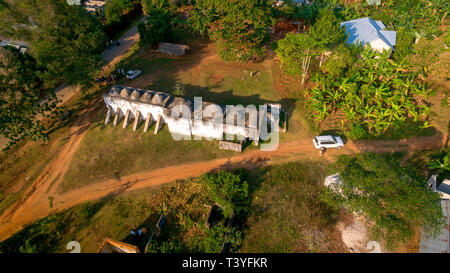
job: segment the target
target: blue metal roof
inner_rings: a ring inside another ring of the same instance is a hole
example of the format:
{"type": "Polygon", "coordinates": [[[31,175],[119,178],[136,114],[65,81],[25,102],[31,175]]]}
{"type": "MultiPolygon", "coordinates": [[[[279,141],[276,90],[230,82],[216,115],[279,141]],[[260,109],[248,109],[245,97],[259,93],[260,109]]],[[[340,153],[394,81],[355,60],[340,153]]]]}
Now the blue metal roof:
{"type": "Polygon", "coordinates": [[[364,17],[366,18],[362,18],[344,22],[341,23],[341,27],[344,26],[346,27],[346,32],[349,34],[348,41],[349,44],[353,43],[358,44],[362,43],[363,45],[368,44],[376,40],[380,39],[386,43],[390,48],[394,47],[396,43],[396,31],[389,31],[383,30],[387,27],[380,21],[376,21],[368,17],[364,17]]]}

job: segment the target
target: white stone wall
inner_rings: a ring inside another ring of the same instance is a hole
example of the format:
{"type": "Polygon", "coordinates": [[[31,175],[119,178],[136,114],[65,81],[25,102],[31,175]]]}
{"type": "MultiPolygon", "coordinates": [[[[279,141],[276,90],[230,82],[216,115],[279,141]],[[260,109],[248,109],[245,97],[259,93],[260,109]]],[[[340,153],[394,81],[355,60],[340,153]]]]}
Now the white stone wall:
{"type": "Polygon", "coordinates": [[[127,110],[130,110],[130,118],[135,118],[136,111],[140,111],[141,115],[141,119],[146,120],[149,112],[153,121],[156,121],[159,115],[162,115],[165,120],[163,113],[165,109],[164,107],[150,104],[146,104],[141,102],[135,101],[130,101],[119,98],[111,97],[104,97],[105,102],[107,106],[108,106],[113,110],[112,114],[116,114],[119,108],[123,114],[126,114],[127,110]]]}
{"type": "MultiPolygon", "coordinates": [[[[149,113],[152,121],[157,121],[158,117],[162,117],[161,122],[167,124],[170,132],[185,136],[198,136],[213,139],[223,139],[224,134],[259,140],[259,136],[258,127],[260,126],[258,119],[258,113],[256,108],[247,112],[246,118],[251,120],[245,120],[239,124],[235,121],[230,124],[226,124],[221,112],[216,115],[216,111],[223,109],[218,105],[207,103],[203,105],[203,113],[202,117],[194,118],[197,113],[192,113],[187,110],[188,114],[182,115],[180,110],[182,105],[187,109],[191,110],[188,105],[192,102],[179,98],[170,101],[168,106],[166,98],[171,97],[170,95],[161,93],[162,100],[153,100],[153,103],[141,101],[140,97],[131,94],[137,90],[129,89],[130,96],[134,99],[129,99],[125,91],[124,98],[117,93],[111,92],[103,96],[106,105],[111,111],[111,121],[120,110],[122,115],[126,115],[127,111],[130,111],[128,123],[131,123],[136,117],[136,113],[140,111],[140,119],[146,121],[149,113]],[[174,114],[181,114],[177,116],[172,116],[172,110],[174,110],[174,114]]],[[[113,87],[113,90],[123,91],[129,88],[119,87],[113,87]]],[[[280,105],[269,105],[273,108],[280,108],[280,105]]],[[[273,119],[272,115],[269,115],[269,119],[273,119]]],[[[144,89],[138,92],[146,92],[144,89]]],[[[278,119],[275,123],[279,123],[279,118],[278,119]]],[[[143,93],[133,93],[137,95],[143,93]]]]}

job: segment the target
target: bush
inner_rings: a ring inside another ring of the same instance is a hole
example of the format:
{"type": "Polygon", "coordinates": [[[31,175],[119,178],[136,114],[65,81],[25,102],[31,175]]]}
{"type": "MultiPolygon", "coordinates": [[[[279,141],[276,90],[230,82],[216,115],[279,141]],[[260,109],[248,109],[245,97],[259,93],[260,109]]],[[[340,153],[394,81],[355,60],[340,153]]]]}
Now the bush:
{"type": "Polygon", "coordinates": [[[343,205],[350,210],[362,213],[376,224],[372,227],[372,232],[377,238],[386,240],[388,248],[395,248],[398,243],[404,243],[413,237],[416,229],[420,227],[434,236],[439,233],[444,223],[439,195],[433,192],[427,187],[425,178],[419,176],[412,170],[400,166],[400,161],[389,155],[382,155],[372,153],[360,154],[355,157],[341,155],[332,171],[338,173],[343,182],[340,187],[343,194],[336,193],[325,187],[321,199],[331,205],[337,207],[343,205]]]}
{"type": "Polygon", "coordinates": [[[121,22],[123,14],[127,13],[133,10],[136,5],[139,5],[140,1],[138,0],[110,0],[106,2],[105,8],[105,12],[106,24],[116,24],[121,22]]]}
{"type": "Polygon", "coordinates": [[[341,77],[345,76],[347,71],[351,70],[353,65],[356,60],[356,57],[351,51],[348,47],[341,43],[335,50],[325,63],[322,65],[321,70],[327,74],[330,78],[334,78],[341,77]]]}
{"type": "Polygon", "coordinates": [[[277,44],[277,48],[275,51],[281,62],[282,66],[282,70],[288,74],[293,75],[302,75],[302,63],[308,52],[310,56],[314,56],[318,55],[318,52],[314,50],[315,46],[315,41],[306,34],[298,34],[288,33],[284,39],[280,40],[277,44]]]}
{"type": "Polygon", "coordinates": [[[146,23],[140,22],[137,27],[141,38],[140,42],[144,44],[149,44],[153,46],[157,45],[160,42],[166,41],[170,38],[172,34],[171,17],[170,12],[165,10],[159,9],[153,11],[151,15],[148,18],[146,23]]]}
{"type": "Polygon", "coordinates": [[[274,19],[272,12],[271,2],[266,0],[249,0],[233,1],[211,0],[203,0],[196,2],[192,17],[189,21],[194,31],[203,34],[208,34],[211,39],[217,42],[218,48],[218,54],[226,61],[237,61],[246,62],[250,60],[260,60],[265,52],[264,46],[268,41],[269,37],[267,31],[268,27],[274,24],[274,19]]]}
{"type": "Polygon", "coordinates": [[[231,218],[236,215],[239,216],[248,209],[248,185],[241,175],[231,173],[223,171],[215,173],[209,173],[202,176],[202,181],[210,188],[211,198],[220,205],[223,210],[224,217],[231,218]]]}

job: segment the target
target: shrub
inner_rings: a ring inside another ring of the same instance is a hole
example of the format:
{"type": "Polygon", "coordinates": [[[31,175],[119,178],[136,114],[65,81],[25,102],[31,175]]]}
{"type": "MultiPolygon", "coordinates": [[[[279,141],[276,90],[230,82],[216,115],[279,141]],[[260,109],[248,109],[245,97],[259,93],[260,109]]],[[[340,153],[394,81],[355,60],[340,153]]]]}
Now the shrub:
{"type": "Polygon", "coordinates": [[[354,157],[348,156],[340,156],[332,172],[338,172],[343,182],[340,187],[343,194],[336,193],[325,187],[321,199],[333,206],[343,205],[352,211],[361,212],[376,224],[372,228],[373,233],[376,237],[386,240],[388,248],[395,248],[399,242],[405,242],[413,237],[415,229],[420,227],[434,236],[439,233],[444,223],[439,195],[431,191],[426,185],[426,179],[417,175],[414,171],[400,166],[400,161],[391,156],[369,153],[358,155],[354,157]]]}

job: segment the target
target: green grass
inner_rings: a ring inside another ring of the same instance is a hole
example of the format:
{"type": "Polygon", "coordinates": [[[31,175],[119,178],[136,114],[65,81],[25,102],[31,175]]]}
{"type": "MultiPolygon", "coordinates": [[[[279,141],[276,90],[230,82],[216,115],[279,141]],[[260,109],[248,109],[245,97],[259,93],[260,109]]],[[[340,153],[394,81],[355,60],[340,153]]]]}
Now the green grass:
{"type": "MultiPolygon", "coordinates": [[[[199,251],[204,244],[218,244],[209,240],[211,235],[205,225],[209,205],[214,204],[208,186],[198,178],[171,183],[159,188],[155,187],[107,197],[99,201],[85,203],[51,215],[33,223],[0,244],[0,251],[7,253],[14,252],[70,252],[65,249],[67,243],[74,240],[80,242],[82,252],[95,252],[105,237],[133,244],[143,250],[152,232],[156,231],[155,224],[161,214],[167,215],[167,222],[159,241],[164,242],[165,238],[180,245],[188,252],[199,251]],[[139,238],[130,235],[130,231],[146,227],[148,233],[139,238]]],[[[340,247],[340,240],[333,231],[339,217],[337,212],[332,210],[318,199],[320,184],[326,174],[326,166],[318,162],[303,161],[254,170],[244,175],[248,181],[251,205],[249,213],[244,213],[233,221],[240,228],[244,239],[240,252],[321,252],[344,251],[340,247]]]]}
{"type": "Polygon", "coordinates": [[[88,130],[75,154],[68,170],[59,186],[58,191],[63,192],[93,183],[103,182],[104,180],[141,172],[179,164],[183,164],[214,159],[216,158],[236,155],[236,153],[219,149],[217,141],[190,141],[184,140],[178,141],[174,140],[166,126],[157,134],[153,135],[154,123],[147,133],[143,133],[143,123],[136,132],[132,130],[132,124],[126,129],[122,129],[122,123],[115,127],[111,124],[106,127],[103,123],[103,114],[88,130]]]}
{"type": "MultiPolygon", "coordinates": [[[[181,181],[169,184],[161,188],[152,188],[128,193],[94,202],[88,202],[49,216],[37,221],[0,243],[0,251],[7,253],[24,252],[70,252],[65,249],[67,243],[74,240],[79,242],[81,246],[81,252],[96,252],[102,241],[106,237],[136,245],[143,251],[151,233],[156,231],[155,224],[163,212],[167,217],[166,229],[169,230],[184,225],[188,226],[187,219],[193,219],[201,225],[205,222],[208,209],[204,204],[210,204],[206,187],[196,179],[192,181],[181,181]],[[146,227],[147,233],[143,236],[138,238],[130,235],[130,231],[146,227]],[[186,218],[180,218],[182,214],[186,218]]],[[[178,238],[182,238],[182,234],[178,234],[178,238]]]]}
{"type": "Polygon", "coordinates": [[[325,204],[319,200],[319,196],[321,188],[321,183],[326,175],[326,166],[316,162],[297,162],[274,166],[266,170],[259,188],[253,193],[251,210],[251,214],[247,221],[248,228],[245,232],[244,241],[240,252],[270,252],[284,253],[295,252],[337,252],[342,251],[340,238],[336,237],[333,229],[339,218],[338,212],[331,209],[325,204]]]}
{"type": "Polygon", "coordinates": [[[47,165],[56,158],[57,153],[64,143],[67,131],[67,127],[61,127],[50,135],[51,139],[47,144],[41,141],[36,142],[32,142],[23,148],[24,143],[12,150],[0,154],[0,213],[1,214],[9,207],[22,197],[23,195],[35,181],[47,165]]]}

